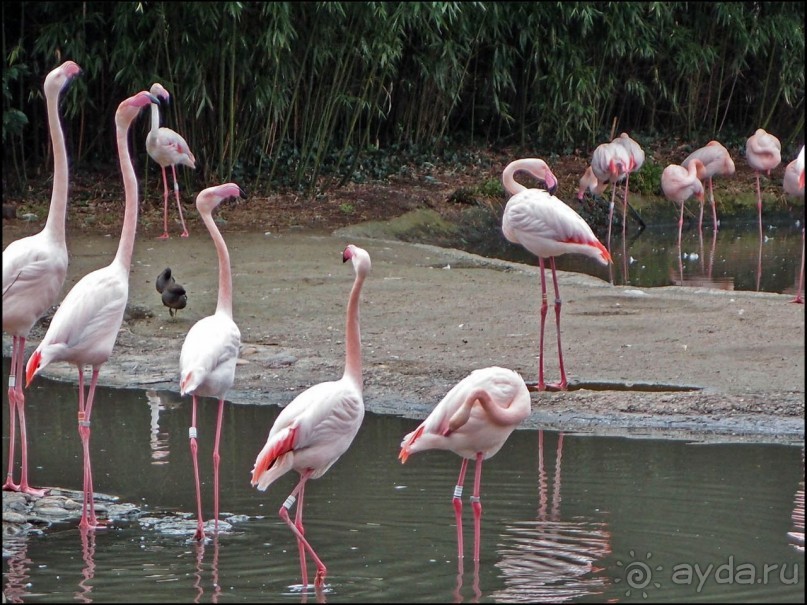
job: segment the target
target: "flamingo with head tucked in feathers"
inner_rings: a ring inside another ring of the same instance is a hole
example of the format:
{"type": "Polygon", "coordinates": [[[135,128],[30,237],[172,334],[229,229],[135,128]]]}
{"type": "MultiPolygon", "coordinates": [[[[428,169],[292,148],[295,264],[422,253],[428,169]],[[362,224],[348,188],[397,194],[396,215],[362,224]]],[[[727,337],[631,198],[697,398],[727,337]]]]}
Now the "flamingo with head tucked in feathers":
{"type": "Polygon", "coordinates": [[[760,242],[763,236],[762,217],[762,201],[760,181],[760,176],[763,171],[769,176],[771,171],[781,163],[781,144],[777,137],[768,133],[760,127],[746,142],[746,157],[749,164],[755,171],[756,186],[758,205],[760,242]]]}
{"type": "MultiPolygon", "coordinates": [[[[783,186],[787,194],[796,197],[804,198],[805,175],[804,172],[804,157],[805,149],[803,145],[797,157],[789,163],[786,168],[783,180],[783,186]]],[[[795,298],[790,302],[801,304],[805,303],[802,296],[805,261],[805,233],[803,225],[802,230],[802,256],[799,277],[799,283],[795,298]]]]}
{"type": "Polygon", "coordinates": [[[562,390],[566,389],[568,385],[563,362],[560,325],[561,301],[555,263],[555,256],[571,253],[589,256],[606,265],[612,262],[610,253],[600,242],[584,219],[560,199],[551,194],[558,182],[545,162],[537,157],[512,161],[503,172],[502,179],[505,190],[510,197],[505,208],[502,220],[502,231],[508,241],[520,244],[539,258],[542,291],[539,360],[538,390],[545,390],[548,386],[562,390]],[[544,380],[544,335],[545,321],[548,308],[544,267],[545,258],[550,260],[555,291],[555,306],[558,352],[561,380],[558,384],[547,385],[544,380]],[[529,189],[515,181],[514,176],[517,171],[524,171],[545,182],[549,191],[538,189],[529,189]]]}
{"type": "MultiPolygon", "coordinates": [[[[680,165],[687,169],[690,162],[697,158],[702,164],[702,169],[698,171],[698,177],[702,182],[708,181],[710,201],[713,213],[713,228],[718,229],[718,223],[716,207],[713,191],[713,176],[732,176],[735,172],[735,165],[726,147],[717,141],[713,140],[706,145],[692,152],[680,165]]],[[[702,228],[704,202],[700,201],[699,229],[702,228]]]]}
{"type": "Polygon", "coordinates": [[[91,412],[100,368],[110,357],[122,322],[128,298],[129,276],[136,232],[138,211],[138,185],[128,146],[128,133],[131,125],[143,107],[159,101],[147,91],[142,91],[120,103],[115,115],[117,145],[125,193],[125,212],[121,235],[116,255],[111,264],[86,275],[70,290],[56,312],[44,337],[28,361],[26,369],[26,386],[30,386],[32,379],[51,363],[63,361],[74,365],[78,368],[79,388],[78,430],[82,441],[84,456],[84,498],[79,528],[92,530],[98,526],[93,499],[93,485],[90,454],[91,412]],[[88,365],[92,367],[92,376],[86,403],[84,393],[84,368],[88,365]]]}
{"type": "Polygon", "coordinates": [[[615,194],[617,183],[628,175],[631,162],[631,157],[626,147],[622,143],[613,142],[604,143],[596,147],[592,155],[591,167],[594,174],[600,183],[610,183],[612,187],[612,193],[609,208],[608,229],[606,247],[610,253],[610,246],[615,194]]]}
{"type": "Polygon", "coordinates": [[[45,227],[39,233],[12,242],[3,250],[2,259],[3,266],[2,319],[3,330],[12,336],[12,352],[8,391],[9,407],[9,440],[8,473],[2,489],[42,496],[46,491],[30,487],[28,476],[28,457],[23,385],[25,342],[32,327],[56,301],[64,282],[68,265],[68,255],[65,236],[65,225],[68,196],[68,162],[64,136],[59,117],[59,99],[62,92],[81,70],[74,61],[66,61],[47,75],[44,84],[49,128],[54,157],[54,170],[51,202],[45,227]],[[17,418],[20,426],[21,456],[21,479],[19,485],[13,482],[17,418]]]}

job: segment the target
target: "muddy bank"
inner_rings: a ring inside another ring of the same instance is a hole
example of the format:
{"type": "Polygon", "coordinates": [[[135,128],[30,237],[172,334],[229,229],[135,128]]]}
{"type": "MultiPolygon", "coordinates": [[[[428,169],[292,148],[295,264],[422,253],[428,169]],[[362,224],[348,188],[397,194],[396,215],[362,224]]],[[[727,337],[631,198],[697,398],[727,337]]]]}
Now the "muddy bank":
{"type": "MultiPolygon", "coordinates": [[[[451,249],[370,238],[362,225],[329,233],[302,232],[268,233],[229,232],[223,225],[234,271],[234,314],[243,338],[235,386],[228,399],[234,403],[283,405],[311,384],[340,377],[343,369],[345,305],[353,277],[350,265],[342,265],[341,252],[349,241],[369,250],[374,268],[364,288],[361,311],[366,405],[368,411],[422,418],[456,382],[476,368],[493,365],[513,368],[531,383],[537,378],[540,279],[537,267],[489,259],[451,249]]],[[[571,384],[569,392],[533,393],[533,413],[525,426],[600,433],[796,442],[804,437],[804,305],[790,304],[788,295],[673,287],[645,289],[615,286],[584,274],[560,273],[564,357],[571,384]]],[[[110,360],[101,370],[101,385],[178,391],[178,356],[185,335],[194,322],[215,310],[217,288],[216,254],[208,235],[197,231],[190,238],[162,241],[141,236],[136,243],[130,282],[130,308],[110,360]],[[188,292],[188,306],[171,319],[153,283],[166,265],[188,292]]],[[[63,295],[85,273],[110,263],[119,233],[105,235],[69,233],[71,260],[63,295]]],[[[547,320],[547,380],[559,378],[553,313],[547,320]]],[[[3,228],[4,243],[39,230],[35,225],[10,223],[3,228]]],[[[51,378],[76,381],[75,367],[57,363],[44,373],[51,378]]],[[[47,318],[33,330],[26,352],[29,356],[46,329],[47,318]]],[[[3,354],[10,355],[10,337],[3,336],[3,354]]]]}

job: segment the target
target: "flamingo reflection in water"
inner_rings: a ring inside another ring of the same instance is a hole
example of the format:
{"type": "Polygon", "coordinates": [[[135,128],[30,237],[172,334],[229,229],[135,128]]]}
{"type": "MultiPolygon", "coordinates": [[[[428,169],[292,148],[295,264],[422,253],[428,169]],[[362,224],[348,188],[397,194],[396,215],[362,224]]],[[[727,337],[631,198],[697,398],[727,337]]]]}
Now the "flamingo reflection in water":
{"type": "MultiPolygon", "coordinates": [[[[194,587],[197,593],[193,603],[200,603],[204,593],[204,589],[202,581],[203,573],[203,566],[206,544],[204,540],[199,541],[195,541],[196,559],[196,566],[194,587]]],[[[212,536],[212,545],[213,551],[211,569],[213,592],[210,598],[212,603],[218,603],[221,592],[221,587],[219,583],[219,570],[218,566],[219,552],[218,535],[217,533],[212,536]]]]}
{"type": "Polygon", "coordinates": [[[544,458],[544,431],[540,430],[538,437],[539,446],[538,463],[539,506],[537,517],[534,521],[520,521],[507,526],[504,535],[505,542],[499,545],[500,560],[496,565],[502,572],[505,588],[490,595],[495,602],[565,602],[588,595],[603,595],[608,580],[593,573],[599,571],[596,562],[611,553],[611,536],[606,523],[576,516],[569,520],[563,520],[561,513],[561,465],[564,434],[558,434],[553,482],[551,488],[551,499],[544,458]]]}
{"type": "Polygon", "coordinates": [[[788,538],[791,545],[798,551],[803,553],[805,549],[805,491],[804,468],[805,450],[802,446],[802,468],[801,479],[794,497],[794,508],[791,515],[793,529],[788,532],[788,538]]]}
{"type": "Polygon", "coordinates": [[[95,564],[94,560],[96,545],[96,537],[95,532],[88,528],[79,527],[82,545],[82,556],[84,563],[84,567],[82,570],[82,579],[78,585],[80,589],[74,593],[75,600],[85,603],[91,603],[93,600],[91,596],[93,585],[88,583],[94,578],[95,570],[95,564]]]}
{"type": "Polygon", "coordinates": [[[5,582],[3,589],[3,602],[16,603],[23,603],[29,595],[29,584],[31,560],[28,556],[28,539],[24,537],[3,537],[3,551],[4,559],[7,559],[7,570],[4,574],[5,582]]]}

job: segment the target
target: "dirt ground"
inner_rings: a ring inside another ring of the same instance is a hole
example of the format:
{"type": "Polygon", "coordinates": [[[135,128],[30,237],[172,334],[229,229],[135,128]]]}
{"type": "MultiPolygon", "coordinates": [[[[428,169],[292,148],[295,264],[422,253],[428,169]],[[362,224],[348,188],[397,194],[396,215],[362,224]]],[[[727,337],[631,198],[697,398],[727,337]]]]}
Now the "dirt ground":
{"type": "MultiPolygon", "coordinates": [[[[414,170],[383,183],[347,186],[309,199],[287,194],[250,196],[246,202],[223,204],[216,215],[230,251],[234,276],[235,318],[242,332],[242,348],[234,388],[227,399],[238,403],[284,405],[307,386],[340,377],[344,360],[344,312],[353,274],[340,260],[346,243],[358,244],[370,252],[374,268],[363,293],[361,310],[366,406],[369,411],[421,418],[462,378],[475,368],[498,364],[519,371],[528,383],[537,381],[540,276],[536,267],[488,259],[456,250],[394,240],[410,210],[432,209],[449,221],[470,204],[491,202],[462,193],[501,173],[500,158],[490,157],[466,170],[414,170]]],[[[582,274],[561,273],[563,353],[571,385],[569,391],[533,393],[533,413],[526,426],[615,434],[777,441],[804,441],[804,305],[790,304],[791,295],[674,287],[644,289],[616,286],[582,274]]],[[[217,286],[216,253],[188,193],[182,196],[191,237],[182,240],[175,205],[170,209],[170,240],[156,240],[162,229],[162,198],[153,181],[144,188],[130,284],[130,307],[111,359],[101,370],[101,385],[178,390],[178,356],[184,337],[194,322],[215,310],[217,286]],[[166,265],[188,292],[189,306],[172,319],[155,289],[155,278],[166,265]]],[[[71,257],[64,293],[84,274],[111,262],[123,221],[118,178],[72,174],[67,238],[71,257]]],[[[17,206],[18,218],[33,210],[37,220],[3,219],[3,244],[41,230],[50,194],[48,182],[22,200],[9,195],[4,202],[17,206]]],[[[572,199],[586,162],[582,155],[551,161],[563,199],[572,199]]],[[[549,382],[558,379],[556,334],[551,310],[547,320],[546,374],[549,382]]],[[[721,183],[715,195],[753,183],[753,174],[739,163],[735,181],[721,183]]],[[[44,374],[75,382],[75,368],[57,363],[44,374]]],[[[50,320],[48,315],[33,330],[26,353],[32,352],[50,320]]],[[[3,335],[3,353],[10,356],[10,337],[3,335]]]]}

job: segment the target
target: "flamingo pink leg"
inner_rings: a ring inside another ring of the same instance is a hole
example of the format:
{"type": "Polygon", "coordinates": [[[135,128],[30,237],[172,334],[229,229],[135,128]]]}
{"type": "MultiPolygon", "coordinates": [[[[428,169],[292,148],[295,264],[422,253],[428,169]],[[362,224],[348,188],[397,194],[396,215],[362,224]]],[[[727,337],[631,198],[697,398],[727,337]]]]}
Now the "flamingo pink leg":
{"type": "Polygon", "coordinates": [[[96,529],[101,526],[97,519],[94,504],[94,491],[92,475],[90,450],[91,422],[91,414],[95,391],[99,374],[99,368],[93,367],[89,391],[85,406],[83,367],[79,367],[79,400],[78,429],[82,442],[84,458],[84,495],[81,520],[79,525],[79,529],[96,529]]]}
{"type": "Polygon", "coordinates": [[[623,227],[623,242],[626,238],[627,211],[628,204],[629,182],[629,177],[630,171],[626,175],[626,179],[624,196],[623,205],[623,215],[622,219],[623,227]]]}
{"type": "Polygon", "coordinates": [[[756,172],[756,185],[758,201],[759,230],[760,240],[761,241],[763,236],[762,215],[762,202],[761,197],[760,176],[759,172],[756,172]]]}
{"type": "Polygon", "coordinates": [[[170,237],[168,231],[168,201],[169,193],[166,170],[164,166],[161,167],[164,185],[164,233],[157,239],[167,239],[170,237]]]}
{"type": "MultiPolygon", "coordinates": [[[[300,534],[304,535],[305,531],[303,524],[303,518],[304,487],[300,491],[298,495],[295,518],[295,525],[300,534]]],[[[302,584],[302,586],[308,586],[307,564],[305,556],[305,547],[302,541],[297,539],[300,563],[302,584]]]]}
{"type": "Polygon", "coordinates": [[[194,536],[194,540],[204,540],[204,534],[203,519],[202,514],[200,481],[199,477],[198,452],[196,421],[197,417],[197,398],[194,394],[192,397],[192,417],[191,426],[189,430],[190,449],[192,454],[193,461],[197,503],[197,516],[198,520],[197,529],[194,536]]]}
{"type": "Polygon", "coordinates": [[[802,233],[802,255],[800,271],[799,276],[799,283],[797,293],[795,298],[790,302],[800,304],[805,304],[802,296],[803,286],[803,282],[805,266],[805,230],[803,226],[802,233]]]}
{"type": "Polygon", "coordinates": [[[562,302],[559,291],[558,278],[557,280],[555,261],[554,257],[550,257],[550,261],[554,286],[555,292],[555,312],[556,318],[557,340],[559,363],[561,378],[560,383],[554,383],[548,386],[562,390],[567,390],[568,383],[564,367],[561,342],[561,338],[560,319],[562,302]]]}
{"type": "Polygon", "coordinates": [[[482,508],[480,496],[482,464],[483,460],[483,452],[478,452],[476,456],[475,475],[474,491],[470,499],[474,515],[474,556],[473,560],[477,563],[480,559],[481,516],[482,514],[482,508]]]}
{"type": "Polygon", "coordinates": [[[545,281],[545,270],[544,259],[539,257],[539,264],[541,275],[541,308],[540,312],[541,318],[540,326],[539,349],[539,371],[538,390],[542,391],[546,389],[546,385],[544,379],[544,337],[546,316],[548,309],[547,297],[545,281]]]}
{"type": "Polygon", "coordinates": [[[611,236],[613,213],[615,203],[615,199],[616,183],[614,183],[612,187],[612,193],[611,200],[609,206],[608,233],[607,231],[607,249],[610,253],[611,249],[610,244],[611,240],[611,236]]]}
{"type": "Polygon", "coordinates": [[[214,504],[215,532],[218,533],[219,507],[219,468],[220,460],[219,449],[221,429],[223,417],[224,403],[224,399],[219,399],[219,405],[216,434],[213,455],[214,479],[214,504]]]}
{"type": "Polygon", "coordinates": [[[9,447],[9,462],[7,478],[2,489],[26,493],[36,497],[41,497],[48,493],[48,490],[34,488],[29,485],[28,476],[27,432],[24,407],[25,403],[23,384],[25,337],[14,336],[13,341],[8,393],[9,401],[10,440],[9,447]],[[13,468],[15,456],[16,426],[17,413],[19,418],[21,450],[21,481],[19,485],[13,483],[13,468]]]}
{"type": "Polygon", "coordinates": [[[718,230],[718,222],[716,210],[716,204],[713,192],[713,181],[712,177],[709,177],[710,203],[711,202],[713,217],[713,226],[714,230],[718,230]]]}
{"type": "MultiPolygon", "coordinates": [[[[180,219],[182,224],[183,230],[181,237],[186,238],[190,235],[189,234],[184,219],[180,199],[179,188],[177,179],[176,174],[176,169],[175,165],[171,165],[174,182],[174,190],[177,202],[178,210],[180,219]]],[[[166,217],[167,215],[167,198],[166,200],[166,217]]],[[[167,184],[166,187],[167,190],[167,184]]]]}
{"type": "Polygon", "coordinates": [[[461,561],[464,556],[464,549],[462,525],[462,500],[461,500],[464,481],[468,463],[468,459],[464,458],[462,462],[460,472],[454,492],[453,500],[453,505],[455,512],[457,531],[458,553],[458,557],[461,561]]]}
{"type": "MultiPolygon", "coordinates": [[[[315,587],[322,587],[327,571],[325,566],[304,536],[301,505],[298,503],[298,508],[294,523],[289,517],[288,511],[294,504],[299,493],[301,502],[306,482],[314,472],[310,469],[302,474],[299,482],[279,510],[279,515],[295,535],[298,541],[310,555],[313,559],[317,567],[317,572],[315,580],[315,587]]],[[[307,585],[307,575],[304,564],[302,564],[303,582],[304,586],[307,585]]]]}

